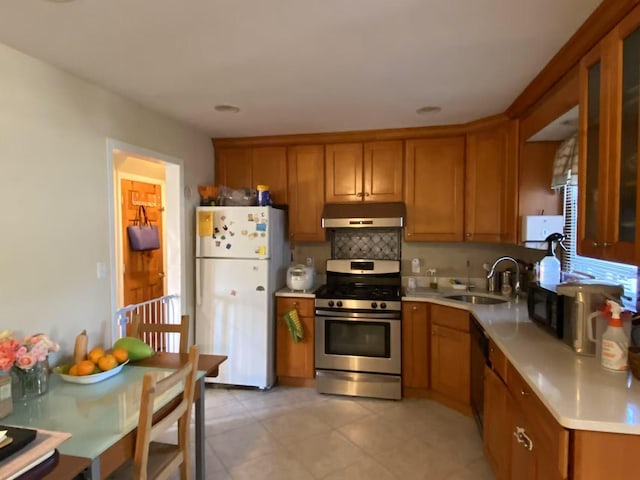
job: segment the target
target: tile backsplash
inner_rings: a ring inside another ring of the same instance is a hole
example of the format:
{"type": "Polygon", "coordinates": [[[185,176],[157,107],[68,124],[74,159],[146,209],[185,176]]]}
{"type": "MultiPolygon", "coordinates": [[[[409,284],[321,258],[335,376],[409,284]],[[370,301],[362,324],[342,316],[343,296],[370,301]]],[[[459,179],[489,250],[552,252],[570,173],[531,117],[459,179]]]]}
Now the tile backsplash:
{"type": "Polygon", "coordinates": [[[400,259],[402,236],[402,231],[398,229],[386,229],[382,230],[372,229],[361,229],[355,230],[351,229],[349,230],[337,230],[333,232],[332,239],[332,258],[339,259],[346,259],[361,258],[381,260],[395,260],[400,259]]]}
{"type": "MultiPolygon", "coordinates": [[[[532,263],[541,259],[546,253],[542,250],[536,250],[514,245],[502,244],[452,243],[435,243],[401,242],[401,270],[403,276],[417,275],[424,276],[427,268],[436,268],[440,277],[458,277],[465,278],[469,275],[478,278],[487,275],[482,266],[485,262],[491,264],[500,256],[507,255],[532,263]],[[411,274],[411,258],[418,258],[420,262],[420,274],[411,274]],[[467,270],[467,260],[469,260],[470,266],[467,270]]],[[[294,246],[292,252],[292,258],[295,263],[304,263],[308,257],[313,258],[316,269],[320,273],[324,273],[326,269],[326,260],[331,258],[331,245],[329,241],[320,243],[301,243],[294,246]]],[[[366,250],[359,252],[366,256],[366,250]]]]}

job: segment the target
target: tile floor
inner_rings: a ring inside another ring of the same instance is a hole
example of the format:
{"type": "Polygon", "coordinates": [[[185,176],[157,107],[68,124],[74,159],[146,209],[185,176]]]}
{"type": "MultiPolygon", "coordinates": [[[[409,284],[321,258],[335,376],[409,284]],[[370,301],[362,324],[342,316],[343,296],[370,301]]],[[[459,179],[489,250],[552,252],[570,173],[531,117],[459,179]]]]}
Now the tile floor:
{"type": "Polygon", "coordinates": [[[290,479],[295,480],[382,480],[393,479],[474,480],[495,479],[482,453],[482,442],[473,420],[430,400],[422,399],[408,399],[393,401],[323,395],[310,388],[276,387],[269,391],[224,388],[208,385],[206,392],[207,479],[232,480],[290,479]]]}

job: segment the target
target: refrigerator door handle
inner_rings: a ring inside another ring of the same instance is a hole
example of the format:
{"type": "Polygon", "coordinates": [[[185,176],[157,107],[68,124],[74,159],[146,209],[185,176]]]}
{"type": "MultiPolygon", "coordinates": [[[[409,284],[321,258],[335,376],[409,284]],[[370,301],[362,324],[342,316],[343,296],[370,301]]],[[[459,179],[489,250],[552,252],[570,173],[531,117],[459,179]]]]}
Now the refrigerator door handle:
{"type": "Polygon", "coordinates": [[[197,259],[195,263],[196,291],[196,305],[199,306],[202,304],[202,287],[201,268],[200,263],[201,265],[201,260],[197,259]]]}

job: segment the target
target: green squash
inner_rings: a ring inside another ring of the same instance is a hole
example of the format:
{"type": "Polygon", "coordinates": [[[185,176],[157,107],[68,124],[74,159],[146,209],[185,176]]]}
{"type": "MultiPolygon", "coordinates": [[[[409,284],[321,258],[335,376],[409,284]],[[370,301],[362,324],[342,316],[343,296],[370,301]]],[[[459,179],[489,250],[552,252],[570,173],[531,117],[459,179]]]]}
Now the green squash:
{"type": "Polygon", "coordinates": [[[124,337],[119,339],[114,343],[113,348],[121,348],[127,351],[131,361],[136,361],[151,357],[155,352],[150,346],[139,339],[135,337],[124,337]]]}

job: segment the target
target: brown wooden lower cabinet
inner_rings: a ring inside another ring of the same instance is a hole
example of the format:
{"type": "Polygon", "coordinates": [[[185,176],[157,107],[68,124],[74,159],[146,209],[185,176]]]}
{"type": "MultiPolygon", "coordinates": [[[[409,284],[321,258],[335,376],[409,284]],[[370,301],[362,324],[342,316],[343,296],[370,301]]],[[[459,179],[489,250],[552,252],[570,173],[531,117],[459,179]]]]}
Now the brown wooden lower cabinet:
{"type": "MultiPolygon", "coordinates": [[[[569,431],[561,426],[550,413],[511,364],[507,363],[506,372],[497,372],[487,367],[485,369],[484,425],[483,440],[485,453],[497,479],[522,480],[563,480],[569,477],[569,431]],[[502,373],[506,382],[501,378],[502,373]]],[[[503,355],[492,341],[493,358],[502,358],[503,355]]]]}
{"type": "Polygon", "coordinates": [[[432,396],[446,404],[466,414],[470,414],[470,347],[469,316],[468,311],[439,305],[431,304],[431,332],[430,377],[432,396]]]}
{"type": "Polygon", "coordinates": [[[402,307],[402,383],[404,396],[426,396],[429,388],[429,345],[430,341],[429,330],[429,304],[422,302],[403,302],[402,307]]]}
{"type": "Polygon", "coordinates": [[[312,385],[315,377],[314,356],[314,299],[290,297],[278,297],[276,301],[276,374],[278,378],[278,383],[282,385],[312,385]],[[303,328],[304,338],[297,343],[293,342],[283,315],[291,309],[296,309],[303,328]]]}
{"type": "MultiPolygon", "coordinates": [[[[537,423],[521,405],[508,393],[507,398],[507,412],[509,420],[511,443],[511,449],[509,461],[509,479],[520,480],[560,480],[568,478],[568,473],[566,469],[562,472],[556,467],[560,461],[564,462],[567,459],[559,459],[557,453],[553,451],[553,447],[548,444],[542,432],[545,426],[537,423]]],[[[565,444],[568,448],[568,436],[565,444]]]]}
{"type": "Polygon", "coordinates": [[[507,387],[493,370],[485,365],[484,386],[484,396],[483,437],[484,453],[496,476],[497,480],[509,480],[509,472],[511,448],[511,434],[510,419],[507,412],[508,392],[507,387]]]}
{"type": "Polygon", "coordinates": [[[640,452],[640,435],[575,430],[571,432],[573,448],[572,463],[572,480],[596,480],[605,479],[628,480],[640,478],[640,470],[638,466],[638,452],[640,452]]]}

